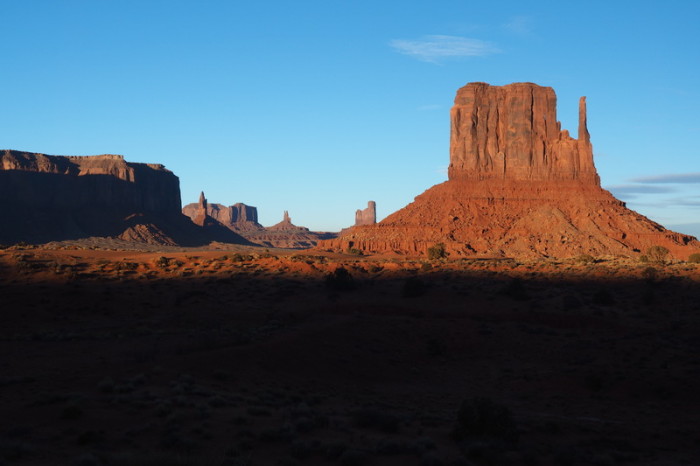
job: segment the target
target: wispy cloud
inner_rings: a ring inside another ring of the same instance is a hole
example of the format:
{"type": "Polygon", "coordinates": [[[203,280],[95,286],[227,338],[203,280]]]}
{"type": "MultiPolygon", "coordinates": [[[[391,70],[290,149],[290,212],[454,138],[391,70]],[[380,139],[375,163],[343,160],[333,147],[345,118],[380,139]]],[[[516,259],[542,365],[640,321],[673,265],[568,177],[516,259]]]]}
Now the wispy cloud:
{"type": "Polygon", "coordinates": [[[641,183],[664,184],[668,183],[685,184],[700,184],[700,171],[695,173],[677,174],[670,174],[636,178],[629,180],[636,183],[641,183]]]}
{"type": "Polygon", "coordinates": [[[411,56],[420,60],[433,63],[437,63],[442,59],[450,58],[484,56],[500,52],[498,48],[491,43],[477,39],[456,36],[444,35],[431,35],[413,40],[397,39],[390,41],[389,45],[400,53],[411,56]]]}
{"type": "Polygon", "coordinates": [[[514,34],[521,35],[529,35],[532,31],[533,26],[532,25],[533,22],[531,17],[523,15],[515,16],[510,18],[507,23],[503,24],[502,28],[514,34]]]}

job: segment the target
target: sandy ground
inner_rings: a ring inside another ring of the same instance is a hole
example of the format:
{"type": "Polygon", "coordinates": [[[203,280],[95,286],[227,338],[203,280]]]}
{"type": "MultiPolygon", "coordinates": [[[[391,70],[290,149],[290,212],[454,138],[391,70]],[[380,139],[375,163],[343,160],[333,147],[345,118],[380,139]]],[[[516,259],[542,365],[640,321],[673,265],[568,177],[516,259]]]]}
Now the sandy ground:
{"type": "Polygon", "coordinates": [[[512,260],[430,261],[390,256],[369,257],[301,251],[216,246],[214,250],[145,247],[97,241],[0,250],[0,464],[53,465],[529,465],[700,464],[698,417],[700,406],[700,264],[642,264],[625,259],[603,258],[592,264],[572,260],[520,262],[512,260]]]}

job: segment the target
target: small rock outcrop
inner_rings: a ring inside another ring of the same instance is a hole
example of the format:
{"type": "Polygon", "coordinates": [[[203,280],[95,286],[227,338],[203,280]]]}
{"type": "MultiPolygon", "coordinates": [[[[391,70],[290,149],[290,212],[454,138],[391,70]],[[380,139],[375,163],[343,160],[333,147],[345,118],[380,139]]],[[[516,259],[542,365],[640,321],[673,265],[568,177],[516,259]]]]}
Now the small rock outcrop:
{"type": "Polygon", "coordinates": [[[572,138],[556,119],[556,96],[551,88],[528,83],[493,86],[483,83],[471,83],[458,90],[451,113],[451,127],[449,179],[418,196],[415,201],[375,225],[357,226],[344,231],[336,239],[318,244],[321,248],[341,251],[356,249],[371,253],[424,254],[431,245],[443,243],[452,257],[569,257],[581,254],[634,256],[657,244],[668,248],[675,257],[686,259],[690,253],[700,251],[700,244],[695,237],[673,232],[633,211],[602,188],[593,161],[593,152],[587,127],[586,100],[583,96],[579,102],[578,139],[572,138]]]}
{"type": "Polygon", "coordinates": [[[289,215],[288,211],[285,210],[283,214],[283,218],[281,222],[267,228],[268,231],[301,231],[308,232],[309,230],[308,228],[297,226],[293,224],[289,215]]]}
{"type": "Polygon", "coordinates": [[[367,208],[362,210],[360,209],[357,210],[355,216],[355,226],[366,225],[371,225],[376,224],[376,201],[369,201],[367,208]]]}

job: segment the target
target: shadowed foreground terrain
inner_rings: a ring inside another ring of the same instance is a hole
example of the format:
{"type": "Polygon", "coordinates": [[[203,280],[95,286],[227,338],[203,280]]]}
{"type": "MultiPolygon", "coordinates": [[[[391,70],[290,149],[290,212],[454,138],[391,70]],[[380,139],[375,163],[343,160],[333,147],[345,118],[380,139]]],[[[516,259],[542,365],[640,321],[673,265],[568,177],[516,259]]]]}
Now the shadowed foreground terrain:
{"type": "Polygon", "coordinates": [[[524,262],[508,260],[428,261],[281,251],[144,251],[54,250],[11,248],[0,251],[0,414],[0,464],[159,465],[534,465],[699,464],[697,418],[700,387],[700,265],[683,263],[651,266],[623,260],[524,262]]]}

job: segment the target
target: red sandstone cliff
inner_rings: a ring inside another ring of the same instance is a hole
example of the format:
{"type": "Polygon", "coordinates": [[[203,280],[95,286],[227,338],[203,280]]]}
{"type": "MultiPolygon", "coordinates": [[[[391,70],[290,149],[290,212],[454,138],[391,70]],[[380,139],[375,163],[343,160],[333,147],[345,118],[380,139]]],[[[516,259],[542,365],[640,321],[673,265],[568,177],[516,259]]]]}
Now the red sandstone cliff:
{"type": "Polygon", "coordinates": [[[444,243],[453,256],[567,257],[585,253],[596,255],[633,255],[653,245],[666,246],[676,258],[687,258],[690,253],[700,251],[700,243],[693,237],[665,230],[662,226],[631,210],[599,186],[599,178],[595,169],[587,123],[585,97],[580,99],[578,139],[572,138],[556,119],[556,97],[552,89],[529,83],[517,83],[501,87],[480,83],[471,83],[458,90],[452,111],[449,180],[426,191],[413,202],[376,225],[354,227],[334,240],[321,243],[319,247],[338,250],[359,249],[368,252],[389,252],[422,254],[435,243],[444,243]]]}

